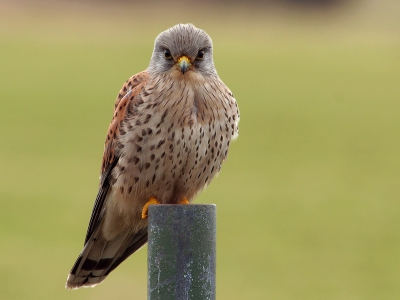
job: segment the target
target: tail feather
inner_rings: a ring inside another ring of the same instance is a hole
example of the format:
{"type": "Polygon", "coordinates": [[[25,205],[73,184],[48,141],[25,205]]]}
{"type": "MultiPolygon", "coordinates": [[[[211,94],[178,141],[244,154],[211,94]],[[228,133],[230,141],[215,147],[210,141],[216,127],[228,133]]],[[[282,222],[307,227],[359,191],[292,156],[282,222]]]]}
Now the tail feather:
{"type": "Polygon", "coordinates": [[[75,263],[67,279],[66,288],[69,289],[76,289],[82,287],[93,287],[103,281],[111,271],[115,269],[118,265],[147,242],[147,227],[136,232],[132,232],[129,230],[124,231],[115,238],[109,241],[105,239],[101,233],[99,228],[86,243],[84,248],[75,263]]]}
{"type": "Polygon", "coordinates": [[[146,227],[140,230],[136,233],[132,235],[131,234],[130,241],[125,249],[121,254],[120,256],[116,256],[114,261],[109,270],[105,274],[107,275],[132,254],[142,247],[147,241],[148,237],[148,233],[147,226],[146,227]]]}

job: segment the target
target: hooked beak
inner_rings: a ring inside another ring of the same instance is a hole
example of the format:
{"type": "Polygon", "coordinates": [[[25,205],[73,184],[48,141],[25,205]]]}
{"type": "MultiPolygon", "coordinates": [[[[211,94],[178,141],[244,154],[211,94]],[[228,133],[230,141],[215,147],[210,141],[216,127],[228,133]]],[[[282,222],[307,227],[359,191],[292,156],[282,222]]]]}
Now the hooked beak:
{"type": "Polygon", "coordinates": [[[184,56],[179,57],[177,62],[177,66],[178,66],[182,73],[183,74],[191,67],[191,63],[189,58],[187,56],[183,55],[184,56]]]}

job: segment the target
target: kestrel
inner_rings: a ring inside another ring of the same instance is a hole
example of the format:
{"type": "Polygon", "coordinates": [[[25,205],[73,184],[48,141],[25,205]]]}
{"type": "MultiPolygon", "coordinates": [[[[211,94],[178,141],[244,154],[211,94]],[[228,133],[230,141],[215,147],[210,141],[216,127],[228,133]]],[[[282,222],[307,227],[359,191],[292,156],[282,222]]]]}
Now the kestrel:
{"type": "Polygon", "coordinates": [[[156,41],[148,69],[128,79],[122,87],[115,102],[114,113],[106,138],[101,171],[100,184],[87,231],[83,249],[69,274],[66,285],[66,289],[76,289],[82,287],[92,287],[103,281],[112,270],[147,242],[147,210],[149,204],[178,204],[191,202],[199,191],[205,187],[221,169],[221,165],[227,156],[230,143],[238,134],[239,110],[233,94],[217,75],[212,56],[212,42],[207,33],[191,24],[179,24],[159,34],[156,41]]]}

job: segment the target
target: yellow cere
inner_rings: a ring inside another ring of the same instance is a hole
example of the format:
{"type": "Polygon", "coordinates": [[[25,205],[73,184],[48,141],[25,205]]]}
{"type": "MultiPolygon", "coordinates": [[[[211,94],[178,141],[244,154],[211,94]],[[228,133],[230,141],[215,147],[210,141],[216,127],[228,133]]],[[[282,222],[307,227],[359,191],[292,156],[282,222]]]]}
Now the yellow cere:
{"type": "Polygon", "coordinates": [[[191,63],[189,58],[186,56],[182,56],[178,58],[178,63],[179,63],[183,60],[184,60],[188,63],[190,64],[191,63]]]}

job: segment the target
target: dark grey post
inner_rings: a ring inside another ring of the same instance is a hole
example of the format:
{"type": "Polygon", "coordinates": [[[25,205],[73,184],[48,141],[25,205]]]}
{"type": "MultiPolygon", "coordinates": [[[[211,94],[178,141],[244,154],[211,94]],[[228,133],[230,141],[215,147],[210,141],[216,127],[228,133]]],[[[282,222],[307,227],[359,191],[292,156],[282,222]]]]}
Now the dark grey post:
{"type": "Polygon", "coordinates": [[[148,213],[148,300],[215,300],[216,285],[215,281],[216,275],[215,271],[216,263],[216,205],[201,205],[191,204],[189,205],[150,205],[148,213]]]}

